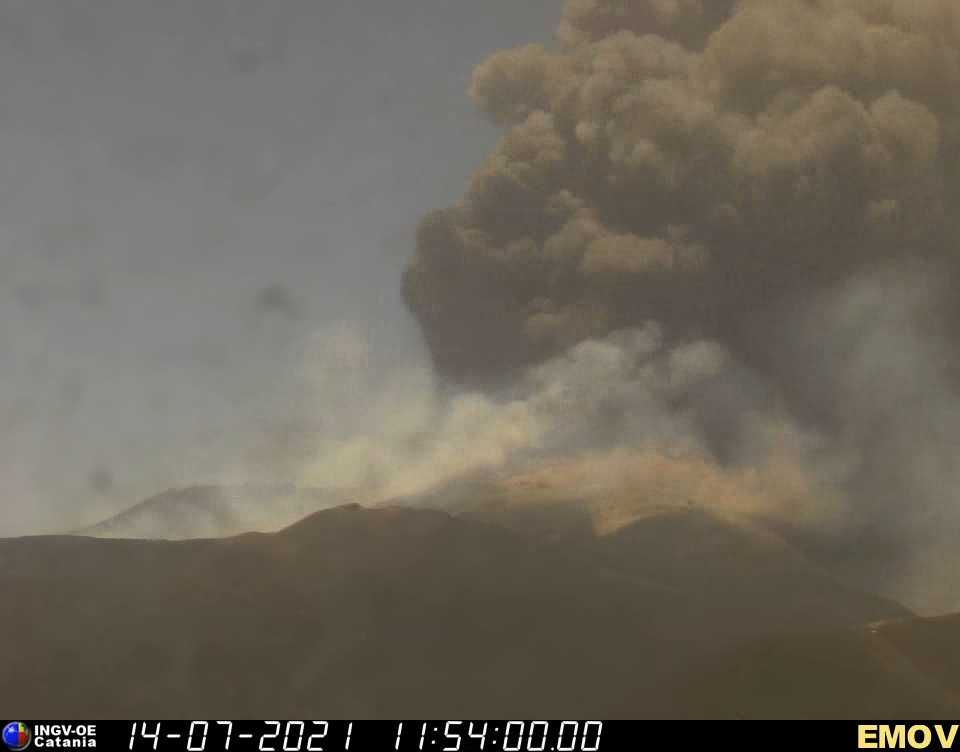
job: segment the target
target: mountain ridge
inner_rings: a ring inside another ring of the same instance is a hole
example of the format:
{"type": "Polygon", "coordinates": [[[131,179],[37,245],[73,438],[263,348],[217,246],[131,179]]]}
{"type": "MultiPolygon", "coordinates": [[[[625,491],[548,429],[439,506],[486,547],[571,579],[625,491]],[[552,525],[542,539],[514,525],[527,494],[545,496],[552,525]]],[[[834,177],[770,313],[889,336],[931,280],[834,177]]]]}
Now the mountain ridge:
{"type": "MultiPolygon", "coordinates": [[[[57,536],[0,540],[0,588],[19,605],[16,613],[0,623],[0,643],[9,647],[3,661],[12,680],[0,692],[0,701],[15,714],[182,717],[209,713],[241,717],[328,714],[353,717],[562,714],[637,717],[674,716],[685,708],[667,703],[664,688],[742,643],[777,634],[844,628],[871,621],[909,616],[906,610],[882,598],[849,590],[794,562],[783,564],[794,579],[786,590],[755,576],[728,579],[755,566],[749,537],[710,555],[690,556],[689,571],[674,571],[670,563],[698,541],[680,524],[669,544],[638,558],[624,553],[637,546],[633,535],[664,536],[642,519],[610,536],[572,543],[464,515],[392,505],[372,509],[353,504],[319,511],[276,533],[249,533],[227,538],[163,541],[57,536]],[[698,589],[689,583],[732,556],[737,559],[698,589]],[[718,578],[727,584],[727,597],[705,597],[718,578]],[[798,611],[797,592],[806,593],[798,611]]],[[[761,561],[774,554],[760,546],[761,561]]]]}

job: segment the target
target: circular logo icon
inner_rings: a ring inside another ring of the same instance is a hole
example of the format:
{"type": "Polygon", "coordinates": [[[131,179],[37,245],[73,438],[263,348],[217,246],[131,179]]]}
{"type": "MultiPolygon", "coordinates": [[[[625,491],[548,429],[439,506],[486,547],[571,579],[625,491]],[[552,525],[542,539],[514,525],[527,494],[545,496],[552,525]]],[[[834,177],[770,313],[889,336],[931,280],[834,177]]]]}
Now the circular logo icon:
{"type": "Polygon", "coordinates": [[[2,734],[2,740],[7,749],[17,752],[24,750],[29,746],[31,739],[31,732],[29,727],[25,723],[15,721],[6,724],[3,729],[2,734]]]}

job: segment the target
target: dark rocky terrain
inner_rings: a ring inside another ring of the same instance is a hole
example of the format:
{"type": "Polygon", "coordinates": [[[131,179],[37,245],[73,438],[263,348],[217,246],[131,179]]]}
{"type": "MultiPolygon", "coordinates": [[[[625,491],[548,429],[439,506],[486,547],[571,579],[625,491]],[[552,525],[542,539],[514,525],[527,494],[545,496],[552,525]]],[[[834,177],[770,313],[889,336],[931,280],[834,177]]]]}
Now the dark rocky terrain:
{"type": "Polygon", "coordinates": [[[592,501],[522,499],[516,490],[480,483],[451,490],[450,511],[427,509],[438,497],[418,499],[419,506],[339,507],[320,512],[276,533],[175,541],[56,536],[0,540],[0,589],[13,607],[0,624],[1,659],[7,675],[0,697],[9,714],[31,717],[323,716],[719,716],[935,714],[953,701],[957,674],[937,656],[960,654],[960,622],[912,620],[905,608],[838,582],[778,536],[751,521],[697,506],[638,504],[613,525],[591,525],[592,501]],[[883,643],[866,625],[882,621],[883,643]]]}

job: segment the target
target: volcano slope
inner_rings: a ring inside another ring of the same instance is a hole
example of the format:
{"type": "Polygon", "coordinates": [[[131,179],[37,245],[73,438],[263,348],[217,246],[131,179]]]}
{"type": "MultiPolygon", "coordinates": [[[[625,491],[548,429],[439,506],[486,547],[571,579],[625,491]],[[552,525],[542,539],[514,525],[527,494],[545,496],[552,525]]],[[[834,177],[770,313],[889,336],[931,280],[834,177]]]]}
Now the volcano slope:
{"type": "Polygon", "coordinates": [[[903,619],[852,629],[778,639],[772,637],[745,645],[701,666],[681,683],[666,704],[690,717],[759,718],[957,717],[960,705],[960,615],[930,619],[903,619]]]}
{"type": "Polygon", "coordinates": [[[99,523],[77,531],[79,535],[107,538],[141,538],[175,540],[206,537],[224,537],[254,530],[266,532],[280,529],[322,508],[342,505],[346,500],[332,493],[280,485],[246,485],[242,486],[196,486],[170,490],[152,497],[99,523]]]}
{"type": "Polygon", "coordinates": [[[213,539],[162,541],[58,536],[0,540],[0,587],[11,608],[0,625],[0,651],[8,680],[0,691],[0,701],[13,715],[94,717],[223,715],[229,717],[495,715],[680,716],[704,706],[689,679],[754,639],[779,639],[909,616],[899,605],[839,584],[770,532],[699,507],[653,506],[605,531],[581,525],[585,508],[574,504],[536,511],[531,504],[505,514],[501,488],[469,485],[455,490],[450,512],[407,506],[332,508],[278,532],[213,539]]]}

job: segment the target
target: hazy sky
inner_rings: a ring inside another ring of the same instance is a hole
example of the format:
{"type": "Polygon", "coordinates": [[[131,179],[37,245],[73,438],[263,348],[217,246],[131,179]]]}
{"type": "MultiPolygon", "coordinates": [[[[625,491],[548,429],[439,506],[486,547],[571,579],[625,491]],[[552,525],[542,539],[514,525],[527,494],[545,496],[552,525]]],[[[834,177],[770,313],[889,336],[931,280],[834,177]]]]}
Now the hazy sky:
{"type": "Polygon", "coordinates": [[[0,81],[4,95],[0,119],[0,271],[0,426],[1,535],[43,531],[79,524],[165,488],[213,478],[258,431],[275,431],[298,415],[284,384],[311,333],[342,320],[367,322],[375,349],[387,361],[418,346],[419,335],[400,303],[399,277],[411,252],[414,227],[426,210],[449,203],[499,135],[477,116],[465,90],[472,67],[494,49],[545,38],[560,10],[561,0],[409,0],[166,0],[5,0],[0,7],[0,81]]]}

